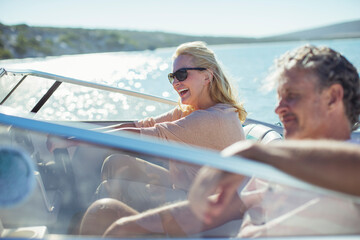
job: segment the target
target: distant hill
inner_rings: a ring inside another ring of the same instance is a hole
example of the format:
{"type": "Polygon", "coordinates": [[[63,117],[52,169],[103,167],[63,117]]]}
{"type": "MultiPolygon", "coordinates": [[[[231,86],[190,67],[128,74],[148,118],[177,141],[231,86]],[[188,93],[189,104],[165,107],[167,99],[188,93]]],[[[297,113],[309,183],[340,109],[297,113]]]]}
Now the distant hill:
{"type": "Polygon", "coordinates": [[[280,35],[264,38],[261,40],[270,41],[282,41],[305,40],[317,40],[326,39],[349,38],[360,38],[360,20],[355,21],[347,22],[312,29],[301,31],[280,35]]]}
{"type": "Polygon", "coordinates": [[[356,21],[348,22],[297,32],[263,38],[225,37],[197,36],[184,35],[161,32],[147,32],[123,30],[113,30],[91,29],[69,28],[32,27],[24,24],[11,26],[0,24],[0,59],[53,56],[70,54],[128,51],[147,50],[153,50],[157,48],[173,47],[185,42],[198,40],[207,42],[209,44],[225,44],[266,42],[275,41],[291,41],[321,39],[352,38],[360,38],[360,20],[356,21]]]}
{"type": "Polygon", "coordinates": [[[189,36],[162,32],[148,32],[121,30],[86,29],[76,28],[61,28],[39,27],[31,27],[27,25],[20,25],[8,26],[0,23],[0,59],[13,58],[42,57],[69,54],[127,51],[148,50],[153,50],[157,48],[171,47],[176,46],[184,42],[199,40],[207,42],[209,44],[226,44],[252,42],[254,39],[250,38],[232,37],[189,36]]]}

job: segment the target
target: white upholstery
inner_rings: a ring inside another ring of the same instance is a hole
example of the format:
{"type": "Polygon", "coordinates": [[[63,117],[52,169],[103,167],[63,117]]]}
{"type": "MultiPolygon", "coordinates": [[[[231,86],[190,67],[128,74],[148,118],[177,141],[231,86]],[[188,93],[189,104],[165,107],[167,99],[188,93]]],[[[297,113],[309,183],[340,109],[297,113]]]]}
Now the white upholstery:
{"type": "Polygon", "coordinates": [[[244,125],[244,129],[245,135],[247,140],[252,140],[267,144],[273,141],[280,140],[282,139],[282,136],[277,132],[271,128],[264,125],[251,123],[245,126],[244,125]]]}

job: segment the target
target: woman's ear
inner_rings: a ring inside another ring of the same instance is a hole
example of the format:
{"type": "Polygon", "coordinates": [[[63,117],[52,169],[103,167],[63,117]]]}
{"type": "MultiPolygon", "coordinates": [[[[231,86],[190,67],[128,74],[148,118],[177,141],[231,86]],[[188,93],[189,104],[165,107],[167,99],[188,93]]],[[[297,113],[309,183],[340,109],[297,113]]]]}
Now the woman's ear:
{"type": "Polygon", "coordinates": [[[208,68],[205,72],[205,80],[207,83],[208,85],[213,79],[213,71],[209,69],[208,68]]]}

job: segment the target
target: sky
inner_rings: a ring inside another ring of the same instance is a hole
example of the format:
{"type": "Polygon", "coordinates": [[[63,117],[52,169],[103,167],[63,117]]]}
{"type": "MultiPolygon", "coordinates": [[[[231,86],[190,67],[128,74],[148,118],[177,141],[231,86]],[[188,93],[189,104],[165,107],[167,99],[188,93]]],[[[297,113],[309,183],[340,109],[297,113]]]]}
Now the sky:
{"type": "Polygon", "coordinates": [[[192,35],[226,36],[262,37],[308,29],[332,24],[360,19],[360,0],[354,0],[184,0],[178,1],[166,0],[42,0],[0,0],[0,22],[7,25],[24,24],[31,26],[72,27],[128,30],[151,31],[159,31],[192,35]]]}

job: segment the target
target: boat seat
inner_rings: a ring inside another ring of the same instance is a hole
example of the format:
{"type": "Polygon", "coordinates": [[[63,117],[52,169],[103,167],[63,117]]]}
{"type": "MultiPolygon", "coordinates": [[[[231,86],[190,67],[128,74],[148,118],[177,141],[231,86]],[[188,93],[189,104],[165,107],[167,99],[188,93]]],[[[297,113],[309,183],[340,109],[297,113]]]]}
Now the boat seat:
{"type": "Polygon", "coordinates": [[[251,140],[267,144],[273,141],[282,140],[282,135],[277,132],[273,129],[267,126],[260,124],[259,124],[252,123],[245,126],[244,125],[244,129],[245,135],[247,140],[251,140]]]}

